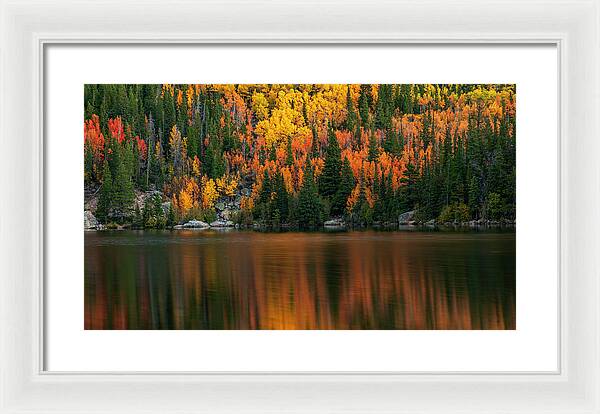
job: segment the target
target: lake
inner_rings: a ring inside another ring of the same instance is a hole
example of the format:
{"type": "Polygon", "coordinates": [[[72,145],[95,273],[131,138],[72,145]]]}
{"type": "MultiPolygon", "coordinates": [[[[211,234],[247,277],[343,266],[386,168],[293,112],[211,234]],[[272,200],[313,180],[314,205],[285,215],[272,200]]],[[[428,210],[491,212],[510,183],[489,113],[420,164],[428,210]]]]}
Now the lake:
{"type": "Polygon", "coordinates": [[[514,231],[360,231],[305,233],[266,233],[250,231],[169,230],[163,231],[106,231],[85,233],[85,329],[428,329],[516,329],[515,281],[516,252],[514,231]]]}

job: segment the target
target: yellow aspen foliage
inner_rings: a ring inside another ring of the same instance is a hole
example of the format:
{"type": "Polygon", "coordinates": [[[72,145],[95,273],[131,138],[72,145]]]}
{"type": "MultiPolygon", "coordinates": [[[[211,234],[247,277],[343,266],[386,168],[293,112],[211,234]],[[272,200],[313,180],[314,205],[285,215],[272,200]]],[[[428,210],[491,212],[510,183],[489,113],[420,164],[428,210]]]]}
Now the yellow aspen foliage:
{"type": "Polygon", "coordinates": [[[182,189],[179,194],[178,207],[181,214],[184,215],[193,207],[193,201],[191,195],[184,189],[182,189]]]}
{"type": "Polygon", "coordinates": [[[194,158],[192,162],[192,174],[196,177],[200,177],[201,172],[200,169],[200,161],[198,157],[196,156],[194,156],[194,158]]]}
{"type": "Polygon", "coordinates": [[[259,92],[252,94],[252,109],[258,119],[262,121],[268,118],[269,112],[269,104],[264,94],[259,92]]]}
{"type": "Polygon", "coordinates": [[[216,187],[219,194],[223,196],[233,197],[237,188],[239,182],[239,178],[235,176],[232,175],[220,177],[215,180],[216,187]]]}
{"type": "Polygon", "coordinates": [[[174,96],[174,86],[171,84],[163,84],[162,87],[161,96],[165,97],[164,96],[165,91],[166,92],[170,94],[172,96],[174,96]]]}
{"type": "Polygon", "coordinates": [[[352,191],[350,195],[347,200],[347,205],[346,205],[348,210],[352,210],[354,207],[359,198],[360,194],[360,184],[357,184],[352,191]]]}
{"type": "Polygon", "coordinates": [[[251,211],[254,207],[254,201],[252,197],[248,196],[242,196],[240,202],[240,208],[245,211],[251,211]]]}
{"type": "Polygon", "coordinates": [[[219,196],[216,186],[215,181],[204,176],[202,178],[202,208],[205,209],[213,208],[215,203],[219,196]]]}
{"type": "Polygon", "coordinates": [[[178,89],[177,94],[177,98],[176,100],[178,109],[181,106],[183,102],[183,94],[182,90],[178,89]]]}

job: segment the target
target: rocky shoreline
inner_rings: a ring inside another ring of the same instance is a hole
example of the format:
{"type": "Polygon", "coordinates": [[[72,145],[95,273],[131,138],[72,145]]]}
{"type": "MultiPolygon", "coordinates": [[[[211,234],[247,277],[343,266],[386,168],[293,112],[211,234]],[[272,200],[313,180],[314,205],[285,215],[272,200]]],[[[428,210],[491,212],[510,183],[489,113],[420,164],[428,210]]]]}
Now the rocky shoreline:
{"type": "MultiPolygon", "coordinates": [[[[437,228],[453,228],[457,229],[474,228],[511,228],[516,226],[515,221],[500,220],[502,221],[486,220],[480,219],[480,220],[441,222],[436,220],[422,221],[414,220],[415,211],[410,211],[400,214],[397,222],[374,222],[371,228],[384,228],[389,229],[396,228],[400,229],[437,228]]],[[[218,218],[210,223],[199,220],[191,220],[174,225],[169,229],[176,230],[240,229],[252,229],[262,231],[269,229],[259,223],[244,226],[235,223],[228,218],[234,213],[240,210],[232,210],[228,205],[229,212],[225,215],[222,214],[225,208],[218,214],[218,218]]],[[[122,230],[129,229],[129,226],[108,226],[99,222],[90,210],[84,210],[84,231],[122,230]]],[[[356,227],[346,222],[341,218],[331,218],[323,223],[322,229],[326,230],[345,229],[351,229],[356,227]]],[[[168,210],[170,202],[166,202],[166,209],[168,210]]],[[[281,229],[286,230],[288,226],[282,226],[281,229]]]]}
{"type": "MultiPolygon", "coordinates": [[[[250,195],[250,190],[243,188],[237,191],[235,197],[222,198],[215,203],[215,213],[216,219],[210,222],[194,219],[183,221],[167,228],[174,230],[241,229],[252,229],[260,231],[269,230],[267,226],[257,222],[251,224],[243,225],[234,222],[235,218],[241,211],[241,197],[250,195]]],[[[402,229],[435,228],[453,228],[457,229],[474,228],[510,228],[516,225],[515,221],[505,220],[490,220],[484,219],[465,221],[451,221],[443,222],[433,219],[427,221],[419,220],[415,209],[401,213],[396,222],[373,222],[370,228],[402,229]]],[[[97,191],[92,190],[86,192],[84,203],[84,231],[122,230],[132,228],[132,225],[103,224],[95,217],[94,212],[97,207],[97,191]]],[[[165,197],[162,192],[155,190],[151,190],[144,192],[136,191],[134,206],[141,210],[154,196],[159,196],[162,201],[165,197]]],[[[342,217],[333,217],[323,222],[321,229],[326,230],[361,228],[348,223],[342,217]]],[[[160,206],[166,216],[172,206],[170,201],[163,201],[160,206]]],[[[292,228],[282,224],[279,229],[284,230],[292,228]]]]}

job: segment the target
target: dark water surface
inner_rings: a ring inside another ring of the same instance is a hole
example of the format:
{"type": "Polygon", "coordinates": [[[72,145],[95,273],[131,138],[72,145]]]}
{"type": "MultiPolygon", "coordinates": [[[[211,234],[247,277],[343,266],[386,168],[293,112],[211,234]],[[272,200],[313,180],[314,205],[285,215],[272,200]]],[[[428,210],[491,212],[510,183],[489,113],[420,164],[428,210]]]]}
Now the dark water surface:
{"type": "Polygon", "coordinates": [[[409,232],[267,233],[236,231],[133,231],[85,233],[85,329],[515,329],[515,232],[409,232]]]}

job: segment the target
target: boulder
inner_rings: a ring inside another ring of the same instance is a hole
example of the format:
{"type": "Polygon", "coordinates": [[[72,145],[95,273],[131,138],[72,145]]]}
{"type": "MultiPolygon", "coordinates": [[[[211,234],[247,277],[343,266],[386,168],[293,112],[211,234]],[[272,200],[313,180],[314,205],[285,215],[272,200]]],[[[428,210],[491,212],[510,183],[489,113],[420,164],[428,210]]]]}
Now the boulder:
{"type": "Polygon", "coordinates": [[[221,212],[220,217],[225,221],[231,220],[232,217],[234,212],[231,209],[227,208],[221,212]]]}
{"type": "Polygon", "coordinates": [[[84,213],[84,230],[94,230],[98,228],[99,224],[98,220],[97,220],[90,210],[85,210],[84,213]]]}
{"type": "Polygon", "coordinates": [[[430,226],[432,226],[436,224],[435,219],[432,219],[430,220],[426,222],[425,221],[425,225],[430,226]]]}
{"type": "MultiPolygon", "coordinates": [[[[209,224],[205,222],[197,220],[191,220],[186,223],[183,224],[181,228],[185,228],[186,229],[190,228],[199,229],[204,229],[209,227],[209,224]]],[[[179,228],[179,226],[175,226],[175,228],[179,228]]]]}
{"type": "Polygon", "coordinates": [[[399,215],[398,222],[400,225],[404,225],[414,223],[414,220],[415,210],[411,210],[413,211],[408,211],[403,213],[399,215]]]}
{"type": "Polygon", "coordinates": [[[210,222],[210,227],[217,228],[221,228],[234,227],[234,225],[233,221],[229,220],[216,220],[211,223],[210,222]]]}
{"type": "Polygon", "coordinates": [[[339,218],[335,218],[337,219],[333,219],[325,221],[324,224],[325,227],[341,227],[345,226],[345,222],[341,219],[339,218]]]}
{"type": "Polygon", "coordinates": [[[222,211],[224,210],[226,206],[225,207],[225,203],[221,202],[218,202],[215,206],[216,210],[218,211],[222,211]]]}
{"type": "Polygon", "coordinates": [[[250,195],[251,194],[251,190],[247,188],[242,188],[240,192],[242,196],[246,196],[246,197],[250,195]]]}

